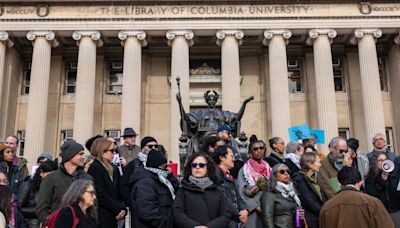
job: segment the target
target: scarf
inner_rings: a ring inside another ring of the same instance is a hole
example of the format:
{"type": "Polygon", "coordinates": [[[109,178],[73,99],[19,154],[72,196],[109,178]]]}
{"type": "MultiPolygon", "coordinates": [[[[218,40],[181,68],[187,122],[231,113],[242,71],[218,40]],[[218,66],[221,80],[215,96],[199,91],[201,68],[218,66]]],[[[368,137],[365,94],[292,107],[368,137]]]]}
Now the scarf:
{"type": "Polygon", "coordinates": [[[285,158],[291,160],[297,167],[301,169],[300,162],[300,156],[298,154],[292,153],[287,153],[286,155],[285,153],[285,158]]]}
{"type": "Polygon", "coordinates": [[[143,163],[144,166],[146,166],[148,154],[147,154],[142,151],[140,152],[139,152],[138,156],[139,160],[143,163]]]}
{"type": "Polygon", "coordinates": [[[208,178],[210,177],[206,177],[198,178],[191,175],[189,177],[189,181],[196,186],[203,190],[214,184],[215,183],[208,178]]]}
{"type": "Polygon", "coordinates": [[[271,154],[273,154],[277,157],[283,162],[285,161],[285,154],[282,154],[277,152],[273,150],[272,149],[271,154]]]}
{"type": "Polygon", "coordinates": [[[296,193],[294,189],[293,183],[291,182],[288,184],[282,183],[284,182],[277,181],[277,185],[276,188],[281,194],[284,198],[290,197],[293,198],[298,206],[301,207],[301,203],[299,198],[296,193]]]}
{"type": "Polygon", "coordinates": [[[253,159],[251,158],[244,163],[243,170],[246,182],[251,186],[255,186],[260,175],[264,175],[265,178],[268,179],[271,172],[271,168],[268,163],[261,159],[261,163],[259,163],[253,159]]]}
{"type": "Polygon", "coordinates": [[[172,185],[170,181],[167,178],[167,177],[169,174],[169,172],[165,170],[157,169],[158,168],[145,167],[145,169],[153,173],[157,174],[158,177],[161,182],[168,187],[169,190],[173,199],[175,199],[175,190],[172,185]]]}

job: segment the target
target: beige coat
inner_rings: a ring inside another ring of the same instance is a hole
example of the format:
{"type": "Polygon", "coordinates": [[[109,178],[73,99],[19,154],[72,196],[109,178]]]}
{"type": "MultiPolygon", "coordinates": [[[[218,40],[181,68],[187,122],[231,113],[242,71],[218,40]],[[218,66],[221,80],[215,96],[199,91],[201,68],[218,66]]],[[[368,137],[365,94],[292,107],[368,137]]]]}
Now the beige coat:
{"type": "Polygon", "coordinates": [[[345,187],[340,191],[330,200],[324,204],[320,211],[319,222],[321,228],[340,228],[345,227],[380,228],[394,228],[394,225],[390,216],[380,200],[358,191],[352,187],[345,187]]]}

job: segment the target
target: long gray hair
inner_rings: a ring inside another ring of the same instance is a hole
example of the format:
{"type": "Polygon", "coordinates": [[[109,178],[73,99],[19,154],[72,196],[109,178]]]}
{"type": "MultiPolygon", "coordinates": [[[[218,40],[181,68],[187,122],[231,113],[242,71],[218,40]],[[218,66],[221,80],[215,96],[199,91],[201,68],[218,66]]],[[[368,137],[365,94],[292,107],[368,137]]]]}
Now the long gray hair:
{"type": "Polygon", "coordinates": [[[282,163],[277,163],[279,164],[274,165],[272,169],[272,175],[269,176],[268,185],[267,191],[272,192],[280,192],[276,189],[277,183],[277,179],[276,177],[279,170],[283,167],[285,167],[289,169],[287,165],[282,163]]]}
{"type": "MultiPolygon", "coordinates": [[[[83,199],[83,195],[87,190],[89,186],[93,186],[94,189],[94,185],[92,181],[84,179],[78,179],[72,183],[66,192],[63,196],[61,200],[61,207],[66,207],[70,205],[73,206],[77,206],[83,199]]],[[[86,213],[92,216],[97,222],[97,213],[95,205],[93,205],[87,209],[86,213]]]]}

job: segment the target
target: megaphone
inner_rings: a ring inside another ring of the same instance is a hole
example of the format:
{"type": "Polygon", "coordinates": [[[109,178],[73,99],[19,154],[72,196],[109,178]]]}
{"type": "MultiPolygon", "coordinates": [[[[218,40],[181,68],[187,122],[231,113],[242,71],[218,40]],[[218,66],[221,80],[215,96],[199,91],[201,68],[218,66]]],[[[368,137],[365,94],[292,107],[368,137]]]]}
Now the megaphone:
{"type": "Polygon", "coordinates": [[[389,173],[393,171],[395,167],[394,163],[391,160],[387,159],[383,161],[381,165],[382,170],[385,172],[389,173]]]}

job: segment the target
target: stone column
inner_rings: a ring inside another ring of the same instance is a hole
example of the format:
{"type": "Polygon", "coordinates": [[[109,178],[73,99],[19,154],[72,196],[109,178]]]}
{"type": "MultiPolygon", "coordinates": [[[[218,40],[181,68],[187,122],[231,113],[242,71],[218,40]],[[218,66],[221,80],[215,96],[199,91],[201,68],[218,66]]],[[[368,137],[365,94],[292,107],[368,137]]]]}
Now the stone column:
{"type": "Polygon", "coordinates": [[[77,77],[75,99],[74,124],[74,139],[78,142],[84,144],[88,138],[93,137],[94,113],[95,91],[96,58],[97,47],[101,46],[102,42],[100,38],[101,34],[97,31],[75,31],[72,36],[74,40],[76,40],[79,47],[77,77]]]}
{"type": "Polygon", "coordinates": [[[121,31],[118,35],[122,45],[124,46],[124,55],[123,78],[123,87],[121,111],[121,133],[127,127],[132,127],[136,132],[140,133],[141,129],[141,97],[142,75],[142,49],[147,43],[145,39],[147,34],[143,31],[121,31]]]}
{"type": "Polygon", "coordinates": [[[277,136],[283,138],[287,143],[289,140],[288,129],[291,125],[290,108],[288,81],[288,73],[287,64],[286,45],[288,44],[288,40],[292,35],[289,30],[266,30],[264,33],[264,45],[268,45],[269,57],[269,66],[271,110],[272,136],[273,137],[277,136]]]}
{"type": "Polygon", "coordinates": [[[217,44],[221,46],[222,89],[222,109],[227,111],[238,112],[241,106],[240,101],[240,72],[239,49],[239,45],[241,45],[244,34],[242,30],[218,30],[216,34],[218,39],[217,44]]]}
{"type": "MultiPolygon", "coordinates": [[[[379,29],[357,29],[353,32],[355,37],[353,40],[354,44],[358,43],[358,49],[360,65],[361,81],[363,99],[363,103],[365,119],[365,128],[368,140],[372,140],[372,137],[377,133],[383,133],[385,136],[385,123],[384,119],[383,106],[380,84],[378,63],[376,47],[376,39],[382,36],[382,31],[379,29]]],[[[372,143],[368,143],[369,150],[372,150],[372,143]]]]}
{"type": "MultiPolygon", "coordinates": [[[[3,107],[3,104],[2,100],[3,98],[3,94],[2,96],[3,90],[3,86],[5,74],[6,51],[6,49],[11,47],[15,44],[9,38],[9,34],[5,31],[0,31],[0,107],[3,107]]],[[[4,128],[2,125],[1,133],[5,132],[3,131],[4,128]]],[[[5,135],[1,135],[4,137],[5,137],[5,135]]],[[[1,111],[3,112],[3,108],[2,109],[1,111]]],[[[6,113],[2,114],[5,115],[5,114],[6,113]]]]}
{"type": "Polygon", "coordinates": [[[51,48],[58,46],[57,39],[56,41],[54,32],[48,31],[32,31],[27,34],[27,39],[31,41],[33,45],[32,64],[30,82],[29,98],[27,114],[26,129],[26,135],[25,154],[29,165],[34,165],[39,154],[44,151],[47,113],[48,99],[50,75],[51,59],[51,48]]]}
{"type": "Polygon", "coordinates": [[[176,97],[178,90],[176,79],[179,75],[180,79],[180,87],[183,106],[186,112],[189,112],[189,46],[193,46],[193,41],[194,33],[190,30],[171,30],[166,33],[168,44],[172,48],[171,53],[171,77],[170,82],[171,86],[170,95],[170,155],[169,160],[179,163],[179,137],[181,136],[180,123],[181,116],[180,115],[179,106],[176,97]]]}
{"type": "Polygon", "coordinates": [[[313,45],[315,78],[317,110],[318,122],[318,129],[325,130],[325,144],[319,145],[320,150],[325,153],[329,153],[328,145],[330,140],[334,137],[338,135],[338,125],[334,82],[331,47],[332,39],[336,37],[337,34],[335,30],[331,29],[313,29],[309,31],[310,39],[307,40],[309,45],[313,45]]]}

